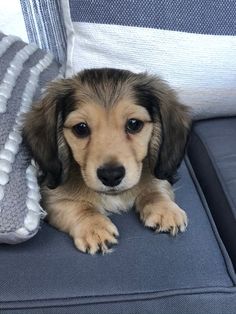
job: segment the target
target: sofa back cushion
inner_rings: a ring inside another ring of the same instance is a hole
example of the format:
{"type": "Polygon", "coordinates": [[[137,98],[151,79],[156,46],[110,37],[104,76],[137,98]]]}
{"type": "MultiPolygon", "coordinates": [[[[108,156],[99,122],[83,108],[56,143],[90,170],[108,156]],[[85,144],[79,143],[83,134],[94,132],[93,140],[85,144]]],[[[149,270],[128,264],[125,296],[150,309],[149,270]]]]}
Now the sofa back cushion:
{"type": "Polygon", "coordinates": [[[236,114],[236,25],[235,21],[236,15],[236,2],[216,0],[212,1],[198,0],[181,1],[171,0],[160,1],[152,0],[137,0],[133,1],[121,0],[114,1],[96,0],[92,1],[76,0],[67,0],[61,2],[64,16],[64,20],[67,32],[67,60],[66,75],[70,76],[84,68],[99,67],[111,67],[128,69],[136,72],[145,71],[159,75],[178,91],[181,101],[192,107],[194,118],[204,118],[236,114]]]}

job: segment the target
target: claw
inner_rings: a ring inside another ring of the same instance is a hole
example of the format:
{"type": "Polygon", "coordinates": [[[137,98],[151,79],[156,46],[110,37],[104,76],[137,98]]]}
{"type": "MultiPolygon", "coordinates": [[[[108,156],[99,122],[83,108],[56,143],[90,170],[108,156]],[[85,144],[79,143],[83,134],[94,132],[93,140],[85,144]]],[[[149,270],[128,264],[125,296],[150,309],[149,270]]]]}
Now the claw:
{"type": "Polygon", "coordinates": [[[90,246],[87,246],[86,249],[86,253],[90,253],[90,248],[91,250],[90,246]]]}
{"type": "Polygon", "coordinates": [[[111,247],[115,244],[117,244],[117,241],[116,243],[112,243],[107,240],[105,241],[105,245],[107,249],[111,249],[111,247]]]}
{"type": "Polygon", "coordinates": [[[161,232],[161,229],[160,224],[156,224],[155,229],[156,232],[161,232]]]}

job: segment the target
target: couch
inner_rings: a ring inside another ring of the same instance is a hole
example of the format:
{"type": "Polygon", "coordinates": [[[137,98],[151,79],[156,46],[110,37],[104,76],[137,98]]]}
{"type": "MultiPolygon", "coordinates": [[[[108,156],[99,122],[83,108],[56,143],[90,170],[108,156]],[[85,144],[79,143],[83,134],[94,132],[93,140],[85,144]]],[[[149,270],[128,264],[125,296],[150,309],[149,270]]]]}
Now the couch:
{"type": "Polygon", "coordinates": [[[120,313],[197,314],[209,313],[216,314],[236,314],[236,308],[236,173],[236,114],[231,114],[195,119],[193,124],[186,155],[179,169],[179,180],[174,186],[177,203],[186,210],[189,218],[189,224],[186,232],[173,237],[166,234],[156,234],[142,226],[134,211],[119,215],[112,215],[111,218],[117,226],[120,232],[119,243],[111,254],[90,256],[77,251],[68,235],[60,232],[44,222],[36,235],[30,240],[14,246],[4,244],[0,246],[0,313],[8,314],[15,313],[72,314],[79,313],[120,313]]]}

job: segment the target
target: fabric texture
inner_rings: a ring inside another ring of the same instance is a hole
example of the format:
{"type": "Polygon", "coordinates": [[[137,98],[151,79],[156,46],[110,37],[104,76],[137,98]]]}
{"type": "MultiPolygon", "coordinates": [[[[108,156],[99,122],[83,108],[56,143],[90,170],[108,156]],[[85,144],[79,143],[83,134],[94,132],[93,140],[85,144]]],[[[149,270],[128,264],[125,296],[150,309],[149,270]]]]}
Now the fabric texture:
{"type": "Polygon", "coordinates": [[[0,291],[0,305],[1,313],[14,313],[14,309],[20,313],[105,313],[156,313],[185,314],[189,313],[198,314],[234,314],[236,306],[235,274],[230,261],[215,228],[202,195],[199,194],[184,163],[180,170],[180,179],[175,187],[176,200],[179,205],[186,210],[189,218],[189,225],[185,233],[172,237],[167,234],[157,234],[151,230],[144,227],[133,211],[119,215],[112,215],[111,219],[118,228],[120,235],[118,244],[111,254],[93,256],[80,252],[74,247],[72,239],[67,235],[44,223],[40,231],[33,239],[14,247],[2,245],[0,252],[0,276],[1,280],[0,291]]]}
{"type": "Polygon", "coordinates": [[[0,243],[18,243],[32,237],[37,231],[39,227],[40,218],[45,214],[39,204],[40,196],[36,176],[36,169],[33,163],[31,163],[26,149],[22,144],[22,132],[23,116],[29,109],[32,104],[32,101],[38,97],[41,89],[47,81],[50,81],[58,75],[59,67],[51,55],[47,54],[41,50],[35,45],[28,45],[22,42],[19,38],[12,36],[5,36],[1,34],[0,37],[0,243]]]}
{"type": "Polygon", "coordinates": [[[29,41],[29,42],[38,44],[37,45],[41,48],[53,54],[56,60],[58,60],[62,65],[66,60],[66,33],[62,18],[61,5],[60,1],[56,0],[45,1],[25,0],[20,0],[21,5],[29,41]]]}
{"type": "Polygon", "coordinates": [[[235,24],[236,12],[236,1],[207,1],[202,0],[194,1],[177,1],[173,0],[161,1],[150,0],[123,1],[119,0],[114,2],[103,1],[65,0],[61,2],[63,10],[64,22],[67,32],[67,77],[85,68],[98,67],[111,67],[128,69],[137,72],[147,71],[157,75],[169,82],[172,87],[177,90],[181,101],[191,107],[194,119],[236,114],[236,63],[235,59],[236,49],[236,28],[235,24]]]}
{"type": "Polygon", "coordinates": [[[236,243],[234,240],[236,232],[236,117],[219,119],[198,122],[194,125],[189,147],[189,156],[197,177],[200,183],[221,236],[233,262],[236,270],[236,243]]]}

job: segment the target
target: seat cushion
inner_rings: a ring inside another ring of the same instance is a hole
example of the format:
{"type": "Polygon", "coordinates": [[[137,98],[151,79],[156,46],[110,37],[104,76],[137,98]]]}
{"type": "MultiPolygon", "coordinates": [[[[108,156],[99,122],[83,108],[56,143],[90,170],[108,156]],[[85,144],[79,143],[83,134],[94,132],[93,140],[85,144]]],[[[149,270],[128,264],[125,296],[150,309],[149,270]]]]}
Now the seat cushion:
{"type": "Polygon", "coordinates": [[[219,237],[204,200],[198,192],[198,188],[193,181],[184,163],[180,170],[181,178],[176,186],[176,196],[178,204],[187,211],[189,219],[189,226],[185,233],[172,237],[167,234],[157,234],[143,226],[133,211],[125,214],[110,216],[120,231],[119,243],[111,254],[93,256],[84,254],[76,250],[69,236],[44,223],[39,233],[31,240],[16,246],[2,245],[0,249],[0,305],[1,313],[81,313],[169,313],[196,313],[233,314],[236,307],[236,291],[235,284],[236,280],[231,263],[219,237]]]}
{"type": "Polygon", "coordinates": [[[236,233],[236,117],[228,118],[216,119],[198,122],[194,125],[189,147],[189,157],[197,177],[199,181],[220,234],[236,269],[236,243],[235,239],[236,233]]]}

